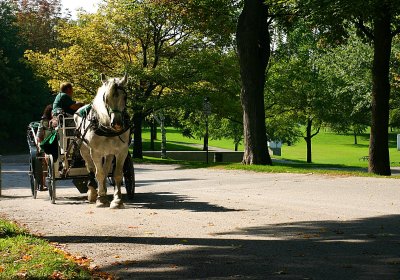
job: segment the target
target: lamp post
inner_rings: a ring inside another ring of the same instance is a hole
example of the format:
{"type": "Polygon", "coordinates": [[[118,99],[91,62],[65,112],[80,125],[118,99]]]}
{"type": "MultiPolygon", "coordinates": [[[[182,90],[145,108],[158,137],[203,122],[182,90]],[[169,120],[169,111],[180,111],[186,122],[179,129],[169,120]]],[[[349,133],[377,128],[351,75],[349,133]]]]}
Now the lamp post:
{"type": "Polygon", "coordinates": [[[203,112],[205,116],[206,130],[204,138],[204,147],[206,151],[206,161],[207,165],[209,163],[208,148],[208,116],[211,115],[211,105],[208,97],[206,97],[204,98],[203,107],[203,112]]]}

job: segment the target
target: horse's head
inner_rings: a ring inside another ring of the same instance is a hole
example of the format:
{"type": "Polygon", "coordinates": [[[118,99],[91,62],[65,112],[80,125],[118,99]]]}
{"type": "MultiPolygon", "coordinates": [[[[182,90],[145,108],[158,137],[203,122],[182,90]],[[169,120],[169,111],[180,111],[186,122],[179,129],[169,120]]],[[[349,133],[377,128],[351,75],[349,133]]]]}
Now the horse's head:
{"type": "Polygon", "coordinates": [[[124,120],[123,113],[125,109],[127,96],[124,88],[128,82],[128,78],[126,73],[123,78],[106,78],[104,74],[101,74],[101,79],[103,83],[101,89],[103,89],[103,100],[109,119],[109,126],[116,131],[122,131],[124,124],[124,120]]]}

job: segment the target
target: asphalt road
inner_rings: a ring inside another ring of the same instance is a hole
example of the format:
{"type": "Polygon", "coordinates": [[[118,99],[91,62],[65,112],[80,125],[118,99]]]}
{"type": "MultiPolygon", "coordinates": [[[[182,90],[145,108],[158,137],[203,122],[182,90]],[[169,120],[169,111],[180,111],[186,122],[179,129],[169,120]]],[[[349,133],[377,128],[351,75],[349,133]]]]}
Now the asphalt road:
{"type": "Polygon", "coordinates": [[[55,205],[50,204],[47,192],[40,192],[36,200],[31,197],[27,172],[29,165],[4,163],[2,173],[2,196],[0,200],[0,215],[24,224],[31,232],[43,235],[48,241],[62,243],[71,253],[92,259],[92,264],[123,279],[307,279],[400,279],[400,179],[322,176],[311,174],[270,174],[212,169],[184,169],[175,165],[135,165],[137,185],[135,200],[126,202],[124,210],[99,209],[87,202],[70,181],[58,181],[57,201],[55,205]]]}

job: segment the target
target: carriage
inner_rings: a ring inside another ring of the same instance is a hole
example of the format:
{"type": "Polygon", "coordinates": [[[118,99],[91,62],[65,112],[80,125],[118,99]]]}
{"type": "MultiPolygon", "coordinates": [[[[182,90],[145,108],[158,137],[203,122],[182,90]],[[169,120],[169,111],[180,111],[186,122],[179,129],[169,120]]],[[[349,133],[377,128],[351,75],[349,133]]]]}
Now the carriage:
{"type": "MultiPolygon", "coordinates": [[[[48,189],[51,203],[55,204],[56,198],[56,182],[60,180],[71,180],[80,193],[85,193],[89,191],[87,185],[90,179],[88,173],[85,162],[80,154],[79,149],[82,139],[78,137],[74,119],[73,117],[61,113],[57,118],[58,125],[51,132],[50,136],[55,137],[54,148],[52,152],[47,151],[47,153],[41,149],[37,140],[39,126],[40,122],[32,122],[28,125],[27,136],[27,140],[30,152],[29,167],[29,173],[31,189],[33,198],[36,198],[38,190],[42,190],[46,186],[48,189]]],[[[128,198],[133,198],[135,191],[135,178],[133,162],[129,152],[124,162],[123,173],[123,183],[125,187],[128,198]]],[[[112,175],[115,165],[113,164],[108,172],[107,180],[111,186],[115,184],[112,175]]]]}

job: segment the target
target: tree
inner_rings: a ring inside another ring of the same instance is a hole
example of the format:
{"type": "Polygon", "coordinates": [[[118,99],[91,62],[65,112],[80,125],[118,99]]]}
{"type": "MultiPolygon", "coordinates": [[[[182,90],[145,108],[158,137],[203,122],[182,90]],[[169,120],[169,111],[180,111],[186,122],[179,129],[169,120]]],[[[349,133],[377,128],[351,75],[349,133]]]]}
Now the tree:
{"type": "Polygon", "coordinates": [[[213,139],[230,138],[234,140],[236,150],[243,137],[243,127],[242,118],[243,114],[240,102],[240,80],[238,63],[236,54],[233,50],[227,51],[221,51],[217,49],[208,49],[201,52],[201,61],[196,62],[200,83],[195,83],[187,84],[187,94],[174,101],[175,106],[171,106],[170,115],[174,122],[175,126],[181,128],[184,134],[190,137],[203,138],[205,133],[205,118],[203,110],[203,104],[204,98],[208,98],[211,104],[211,115],[208,119],[209,127],[209,138],[213,139]]]}
{"type": "Polygon", "coordinates": [[[332,97],[326,89],[318,68],[316,62],[321,55],[322,51],[317,45],[318,40],[317,35],[313,29],[300,20],[294,28],[286,33],[286,40],[278,45],[268,71],[266,86],[267,90],[266,94],[267,122],[270,128],[269,133],[270,140],[280,141],[294,143],[298,138],[302,138],[306,141],[307,151],[307,162],[312,163],[312,138],[316,136],[319,132],[321,127],[334,109],[331,105],[332,103],[332,97]]]}
{"type": "Polygon", "coordinates": [[[270,156],[268,152],[267,139],[265,123],[264,97],[265,72],[270,55],[270,46],[271,40],[269,32],[269,6],[261,0],[245,0],[243,9],[238,22],[236,35],[242,85],[241,96],[241,101],[243,109],[244,140],[245,146],[243,164],[272,164],[270,156]]]}
{"type": "Polygon", "coordinates": [[[372,57],[372,49],[370,45],[364,43],[360,38],[356,36],[354,29],[349,29],[349,39],[347,43],[328,49],[326,53],[318,59],[317,64],[320,73],[323,77],[325,87],[333,97],[331,106],[335,107],[335,111],[326,121],[333,130],[340,133],[352,133],[354,136],[354,144],[357,144],[357,135],[363,132],[370,126],[371,114],[371,95],[370,91],[371,87],[370,73],[372,57]]]}
{"type": "Polygon", "coordinates": [[[24,38],[24,42],[25,48],[41,52],[45,52],[52,48],[56,47],[58,43],[56,26],[63,20],[61,14],[61,0],[14,0],[18,5],[17,21],[20,36],[24,38]]]}
{"type": "Polygon", "coordinates": [[[26,149],[26,126],[32,121],[39,119],[43,110],[44,106],[48,101],[48,90],[42,81],[34,78],[32,71],[23,62],[23,55],[26,38],[22,37],[19,27],[17,17],[18,9],[12,1],[0,1],[0,82],[2,86],[0,90],[0,127],[2,128],[0,134],[0,153],[19,152],[23,150],[22,147],[26,149]]]}
{"type": "Polygon", "coordinates": [[[363,1],[359,0],[355,1],[338,0],[330,1],[308,0],[298,0],[299,8],[304,16],[318,25],[322,32],[326,32],[333,39],[343,39],[346,35],[346,27],[351,24],[355,25],[359,33],[372,42],[374,51],[372,67],[372,115],[369,154],[369,172],[381,175],[391,175],[388,144],[389,105],[390,95],[389,70],[392,40],[400,31],[398,27],[399,23],[400,7],[400,1],[396,0],[391,0],[385,1],[377,0],[363,1]]]}
{"type": "MultiPolygon", "coordinates": [[[[183,101],[191,92],[198,93],[207,91],[208,84],[202,70],[211,66],[215,62],[204,59],[211,56],[214,50],[221,54],[228,49],[224,47],[228,36],[216,36],[221,40],[217,43],[209,39],[213,36],[207,37],[201,32],[204,27],[194,21],[192,8],[203,3],[198,1],[180,1],[154,0],[138,1],[119,0],[106,2],[94,15],[81,14],[76,22],[70,22],[58,28],[63,44],[61,48],[52,49],[45,53],[30,51],[26,56],[39,75],[47,78],[52,88],[56,88],[60,80],[71,80],[75,85],[77,97],[89,101],[99,83],[98,76],[102,71],[112,77],[125,71],[129,74],[131,82],[128,86],[128,108],[133,115],[134,131],[134,157],[142,158],[142,127],[145,117],[155,111],[172,107],[187,106],[183,101]]],[[[225,1],[215,1],[219,5],[225,1]]]]}

